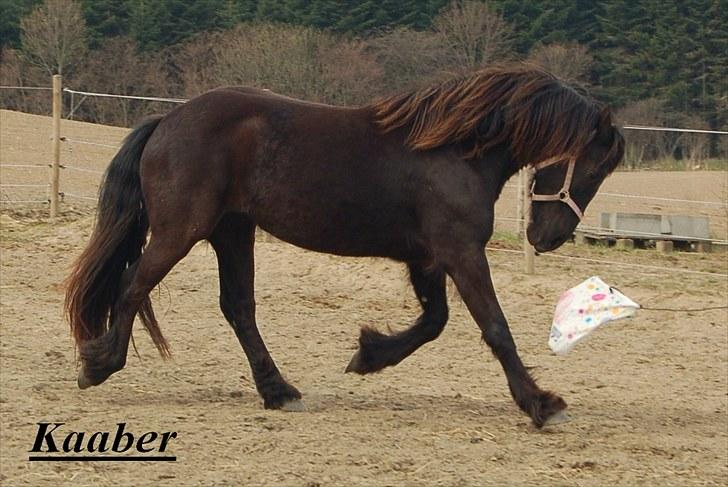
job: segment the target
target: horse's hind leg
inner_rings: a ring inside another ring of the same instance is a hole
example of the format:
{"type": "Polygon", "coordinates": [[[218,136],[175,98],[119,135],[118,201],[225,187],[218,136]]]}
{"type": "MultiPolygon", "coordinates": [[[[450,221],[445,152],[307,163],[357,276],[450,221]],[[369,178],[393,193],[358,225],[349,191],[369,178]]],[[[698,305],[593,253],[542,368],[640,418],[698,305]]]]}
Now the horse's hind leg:
{"type": "Polygon", "coordinates": [[[259,334],[255,319],[254,284],[254,239],[255,225],[246,216],[239,214],[228,214],[220,221],[209,239],[216,252],[219,266],[220,292],[220,305],[224,315],[234,330],[249,362],[257,389],[263,399],[265,409],[302,410],[301,395],[299,391],[284,380],[259,334]]]}
{"type": "Polygon", "coordinates": [[[103,336],[83,343],[80,347],[81,368],[78,375],[78,384],[81,389],[102,383],[112,374],[120,370],[125,366],[129,342],[135,316],[150,292],[164,277],[178,261],[185,256],[197,239],[177,235],[158,232],[152,234],[148,244],[138,261],[126,270],[122,276],[120,295],[111,312],[111,323],[108,331],[103,336]]]}
{"type": "Polygon", "coordinates": [[[362,328],[359,341],[360,346],[345,371],[363,374],[379,371],[385,367],[397,364],[424,344],[437,338],[443,330],[448,319],[448,311],[445,281],[445,274],[441,269],[426,270],[418,263],[409,264],[410,279],[423,311],[413,326],[399,333],[391,335],[385,335],[371,328],[362,328]]]}

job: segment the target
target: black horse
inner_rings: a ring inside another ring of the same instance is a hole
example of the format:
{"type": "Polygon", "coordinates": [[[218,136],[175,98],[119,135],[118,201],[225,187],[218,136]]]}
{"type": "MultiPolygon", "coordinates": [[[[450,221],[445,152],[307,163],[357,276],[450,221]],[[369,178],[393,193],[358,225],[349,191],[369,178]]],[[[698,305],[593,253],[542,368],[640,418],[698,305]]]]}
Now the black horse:
{"type": "Polygon", "coordinates": [[[101,188],[95,232],[68,280],[66,308],[80,353],[79,388],[97,385],[124,367],[134,318],[138,314],[163,357],[170,355],[151,308],[149,293],[196,242],[205,239],[213,245],[219,263],[220,305],[247,355],[257,387],[266,408],[299,409],[301,393],[283,379],[260,336],[255,321],[253,245],[256,225],[283,240],[307,249],[347,256],[384,256],[406,263],[423,314],[405,331],[388,336],[366,327],[361,330],[359,348],[346,370],[366,375],[396,364],[441,333],[448,318],[445,279],[449,274],[505,372],[513,398],[538,428],[567,406],[559,396],[540,389],[522,364],[493,287],[483,248],[493,232],[494,204],[506,180],[529,164],[537,169],[528,239],[540,253],[555,249],[568,239],[603,180],[613,171],[623,156],[623,137],[612,124],[610,111],[543,71],[520,65],[490,68],[459,79],[352,109],[311,103],[252,88],[222,88],[205,93],[161,117],[151,118],[134,128],[110,164],[101,188]]]}

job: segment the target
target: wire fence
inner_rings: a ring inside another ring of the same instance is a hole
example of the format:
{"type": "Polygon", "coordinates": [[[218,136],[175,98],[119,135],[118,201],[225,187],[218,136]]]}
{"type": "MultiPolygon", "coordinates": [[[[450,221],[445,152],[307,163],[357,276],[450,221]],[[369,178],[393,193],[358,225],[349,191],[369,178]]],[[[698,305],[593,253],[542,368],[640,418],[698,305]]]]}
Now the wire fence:
{"type": "Polygon", "coordinates": [[[626,124],[620,127],[623,129],[630,130],[652,131],[669,132],[692,133],[705,134],[728,135],[728,131],[724,131],[700,129],[686,128],[662,127],[626,124]]]}
{"type": "Polygon", "coordinates": [[[106,93],[92,92],[73,90],[65,87],[62,92],[77,95],[107,98],[127,99],[138,100],[162,102],[167,102],[181,104],[187,102],[189,99],[179,98],[151,97],[147,96],[123,95],[106,93]]]}
{"type": "MultiPolygon", "coordinates": [[[[97,176],[97,187],[104,172],[100,169],[82,165],[80,160],[83,147],[89,147],[108,152],[106,160],[109,160],[121,145],[107,141],[97,141],[65,136],[60,136],[68,161],[59,166],[63,174],[76,173],[97,176]]],[[[0,204],[6,205],[29,204],[49,204],[50,185],[35,183],[7,183],[3,180],[0,184],[0,204]],[[14,199],[7,194],[6,188],[18,190],[32,190],[37,191],[32,195],[18,194],[14,199]],[[41,188],[45,189],[45,197],[39,196],[37,192],[41,188]]],[[[599,192],[597,198],[624,201],[643,201],[678,206],[688,205],[692,208],[710,208],[714,210],[726,210],[728,216],[728,201],[715,201],[634,194],[619,192],[599,192]]],[[[711,272],[663,266],[655,266],[598,259],[594,259],[557,253],[547,253],[548,258],[568,259],[606,266],[622,266],[662,272],[690,274],[717,277],[728,277],[726,273],[711,272]]],[[[72,99],[70,114],[88,97],[117,98],[179,104],[187,102],[185,98],[175,98],[123,95],[76,90],[64,88],[62,92],[74,97],[80,97],[79,100],[72,99]]],[[[706,134],[728,135],[728,131],[724,131],[669,127],[657,127],[637,125],[623,125],[624,130],[665,131],[706,134]]],[[[59,190],[61,200],[72,199],[92,207],[97,200],[97,194],[80,192],[75,190],[59,190]]],[[[12,161],[13,163],[0,163],[0,170],[19,171],[36,171],[41,169],[48,170],[50,164],[12,161]]],[[[648,239],[672,238],[679,239],[691,239],[686,235],[670,235],[648,232],[636,232],[635,236],[648,239]]],[[[515,223],[518,229],[523,229],[526,223],[523,217],[498,216],[495,222],[515,223]]],[[[597,225],[581,224],[578,228],[583,231],[607,232],[611,229],[597,225]]],[[[48,87],[0,86],[0,89],[52,90],[48,87]]],[[[516,183],[507,183],[502,191],[512,194],[522,189],[516,183]]],[[[505,249],[488,247],[489,251],[507,252],[523,254],[522,250],[505,249]]],[[[728,239],[713,239],[712,243],[728,246],[728,239]]],[[[43,176],[38,171],[38,178],[43,176]]]]}
{"type": "Polygon", "coordinates": [[[5,89],[26,90],[38,90],[51,91],[53,87],[35,86],[18,86],[0,85],[0,89],[5,89]]]}
{"type": "MultiPolygon", "coordinates": [[[[642,269],[656,271],[664,273],[691,274],[723,278],[728,278],[728,273],[720,273],[688,269],[675,267],[659,266],[607,260],[587,258],[579,256],[565,254],[554,252],[543,254],[539,254],[540,257],[544,257],[550,259],[557,259],[587,262],[604,266],[615,266],[629,268],[642,269]]],[[[524,254],[522,250],[506,249],[497,247],[487,246],[486,251],[510,253],[520,255],[524,254]]]]}

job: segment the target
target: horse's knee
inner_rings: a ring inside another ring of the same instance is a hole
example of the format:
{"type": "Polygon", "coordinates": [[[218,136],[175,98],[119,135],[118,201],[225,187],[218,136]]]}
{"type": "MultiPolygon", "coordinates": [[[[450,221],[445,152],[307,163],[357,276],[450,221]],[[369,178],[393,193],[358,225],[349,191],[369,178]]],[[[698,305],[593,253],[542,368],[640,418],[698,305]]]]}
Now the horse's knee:
{"type": "Polygon", "coordinates": [[[484,340],[488,346],[492,349],[493,353],[499,356],[504,353],[515,352],[515,345],[507,323],[505,320],[496,320],[486,327],[482,335],[484,340]]]}
{"type": "Polygon", "coordinates": [[[255,310],[254,305],[244,298],[237,299],[230,297],[223,293],[220,298],[220,308],[224,316],[233,328],[237,330],[247,323],[251,322],[251,318],[254,314],[255,310]]]}

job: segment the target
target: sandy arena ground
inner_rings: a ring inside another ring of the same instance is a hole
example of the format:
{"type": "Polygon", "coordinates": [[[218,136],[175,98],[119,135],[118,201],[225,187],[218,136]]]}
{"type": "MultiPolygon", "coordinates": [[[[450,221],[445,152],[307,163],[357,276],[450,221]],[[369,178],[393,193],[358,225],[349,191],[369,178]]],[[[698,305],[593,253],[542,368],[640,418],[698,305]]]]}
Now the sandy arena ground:
{"type": "MultiPolygon", "coordinates": [[[[348,259],[312,253],[263,237],[256,247],[256,294],[261,332],[284,375],[303,392],[307,413],[265,411],[252,383],[248,365],[233,333],[219,311],[216,261],[211,247],[200,243],[169,275],[155,296],[156,310],[173,351],[173,360],[163,362],[138,324],[135,335],[141,359],[130,354],[126,368],[99,387],[78,391],[73,346],[62,315],[63,279],[88,238],[94,221],[83,201],[67,198],[64,217],[53,224],[25,205],[2,205],[0,243],[0,485],[106,485],[475,486],[485,485],[642,486],[724,485],[728,476],[728,315],[725,310],[685,313],[641,311],[635,318],[607,325],[565,357],[554,356],[546,345],[553,307],[561,292],[596,273],[644,306],[690,308],[728,304],[728,282],[724,276],[654,270],[538,256],[535,276],[524,276],[519,254],[488,250],[498,294],[525,363],[533,366],[542,386],[559,392],[568,403],[572,422],[537,431],[512,402],[500,366],[480,340],[479,330],[451,286],[451,319],[442,336],[394,368],[366,378],[342,373],[356,347],[359,325],[398,329],[408,326],[420,312],[401,265],[381,259],[348,259]],[[134,433],[177,431],[169,452],[177,456],[177,463],[29,463],[28,456],[39,421],[62,422],[75,431],[110,431],[121,421],[134,433]]],[[[620,173],[609,179],[603,191],[725,202],[726,173],[620,173]]],[[[0,158],[1,164],[48,163],[49,119],[1,111],[0,158]]],[[[662,255],[650,250],[619,251],[567,244],[556,253],[587,258],[723,274],[728,273],[726,253],[662,255]]],[[[117,144],[126,130],[64,122],[66,137],[107,144],[117,144]]],[[[72,160],[84,169],[99,170],[108,162],[110,148],[75,143],[72,160]]],[[[92,196],[97,173],[64,170],[64,191],[92,196]]],[[[2,184],[45,183],[45,174],[8,170],[1,172],[2,184]]],[[[709,213],[714,238],[726,238],[725,209],[709,213]]],[[[614,201],[603,198],[589,212],[618,211],[614,201]]],[[[685,206],[660,210],[699,214],[693,207],[685,206]]],[[[505,202],[498,213],[504,216],[515,205],[505,202]]],[[[496,242],[499,248],[517,248],[514,242],[496,242]]]]}

